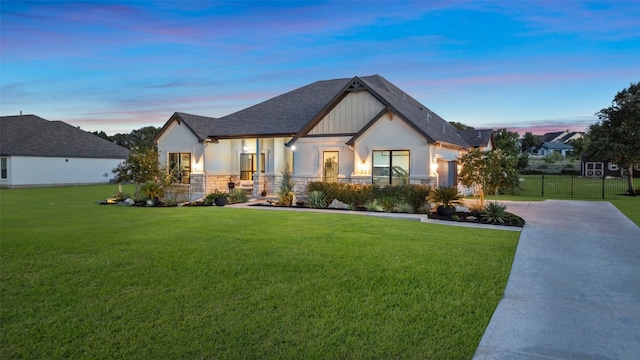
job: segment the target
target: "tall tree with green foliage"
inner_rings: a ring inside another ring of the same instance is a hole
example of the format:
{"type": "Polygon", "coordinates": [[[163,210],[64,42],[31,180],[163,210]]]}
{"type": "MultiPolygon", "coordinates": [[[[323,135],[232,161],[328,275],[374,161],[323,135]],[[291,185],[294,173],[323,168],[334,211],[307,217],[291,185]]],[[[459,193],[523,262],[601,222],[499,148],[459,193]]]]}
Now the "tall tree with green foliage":
{"type": "Polygon", "coordinates": [[[590,138],[590,143],[586,152],[592,157],[613,162],[628,169],[628,194],[633,196],[637,195],[633,183],[633,169],[640,164],[640,81],[629,86],[616,94],[610,107],[602,109],[594,115],[599,117],[599,122],[590,126],[587,132],[590,138]]]}
{"type": "Polygon", "coordinates": [[[94,131],[93,134],[112,142],[127,148],[131,150],[135,148],[144,149],[155,147],[153,140],[161,128],[159,128],[152,126],[146,126],[128,133],[120,133],[110,136],[103,131],[94,131]]]}
{"type": "Polygon", "coordinates": [[[531,132],[525,132],[524,137],[523,135],[522,143],[521,147],[523,152],[531,153],[537,151],[541,144],[540,138],[536,135],[531,132]]]}
{"type": "Polygon", "coordinates": [[[474,195],[479,197],[479,206],[483,208],[485,195],[490,195],[497,194],[502,190],[506,190],[514,188],[518,185],[518,173],[516,169],[516,165],[518,160],[517,156],[508,155],[500,149],[489,151],[483,151],[478,149],[474,149],[457,159],[462,167],[458,174],[458,179],[461,184],[474,189],[474,195]]]}
{"type": "Polygon", "coordinates": [[[590,138],[588,134],[584,134],[583,136],[569,141],[569,145],[570,145],[574,148],[573,153],[576,157],[578,157],[582,154],[588,149],[590,142],[590,138]]]}
{"type": "Polygon", "coordinates": [[[161,175],[161,171],[159,165],[159,155],[155,147],[150,148],[135,148],[131,150],[127,159],[112,170],[118,183],[130,181],[136,184],[136,201],[139,199],[140,185],[148,181],[158,181],[161,175]]]}
{"type": "Polygon", "coordinates": [[[520,170],[526,168],[528,165],[529,157],[527,152],[521,152],[521,148],[518,141],[519,137],[519,133],[510,131],[505,128],[503,128],[494,132],[494,139],[496,148],[501,150],[507,156],[516,158],[515,163],[516,168],[520,170]]]}
{"type": "Polygon", "coordinates": [[[520,154],[520,148],[518,143],[519,135],[517,132],[513,132],[506,129],[505,127],[494,132],[494,139],[496,148],[502,150],[502,152],[508,155],[516,157],[520,154]]]}

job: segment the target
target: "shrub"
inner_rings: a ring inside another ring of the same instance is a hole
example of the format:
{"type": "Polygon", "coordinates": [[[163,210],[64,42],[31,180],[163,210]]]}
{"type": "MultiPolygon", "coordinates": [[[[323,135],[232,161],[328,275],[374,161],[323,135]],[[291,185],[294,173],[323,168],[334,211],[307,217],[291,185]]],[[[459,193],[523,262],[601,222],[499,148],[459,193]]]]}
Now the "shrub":
{"type": "Polygon", "coordinates": [[[323,183],[325,182],[312,182],[307,185],[307,193],[314,191],[321,191],[325,194],[327,203],[331,202],[335,199],[345,203],[350,204],[354,207],[358,207],[362,206],[369,201],[376,199],[382,204],[384,198],[390,198],[394,199],[394,203],[390,207],[392,208],[396,203],[405,202],[411,204],[414,212],[424,212],[424,206],[426,198],[429,194],[430,188],[424,185],[404,185],[382,186],[367,184],[323,183]]]}
{"type": "Polygon", "coordinates": [[[222,197],[226,197],[228,194],[224,192],[220,192],[219,190],[215,189],[214,192],[213,192],[209,194],[205,197],[204,205],[212,205],[215,200],[216,199],[222,197]]]}
{"type": "Polygon", "coordinates": [[[380,199],[379,202],[382,208],[385,212],[390,212],[394,211],[396,204],[399,202],[398,199],[392,196],[385,196],[380,199]]]}
{"type": "Polygon", "coordinates": [[[440,186],[430,192],[428,197],[428,201],[437,205],[441,205],[444,207],[448,207],[457,205],[464,204],[462,196],[458,191],[457,187],[453,186],[440,186]]]}
{"type": "Polygon", "coordinates": [[[563,175],[580,175],[580,171],[572,168],[563,168],[560,173],[563,175]]]}
{"type": "Polygon", "coordinates": [[[374,211],[379,212],[383,211],[383,209],[381,205],[379,203],[377,199],[373,199],[368,201],[363,205],[365,209],[366,209],[369,211],[374,211]]]}
{"type": "Polygon", "coordinates": [[[150,180],[148,180],[142,185],[141,190],[145,195],[148,199],[155,199],[160,197],[163,196],[163,191],[162,187],[158,182],[150,180]]]}
{"type": "Polygon", "coordinates": [[[414,209],[412,205],[406,202],[402,202],[397,204],[396,205],[393,210],[395,211],[393,212],[404,213],[414,213],[414,209]]]}
{"type": "Polygon", "coordinates": [[[127,193],[121,192],[117,192],[117,193],[113,195],[113,199],[118,202],[124,201],[125,199],[130,198],[130,195],[127,193]]]}
{"type": "Polygon", "coordinates": [[[361,205],[371,198],[371,185],[361,184],[328,183],[322,182],[312,182],[307,185],[307,193],[314,191],[321,191],[325,194],[327,203],[331,202],[335,199],[348,204],[361,205]]]}
{"type": "Polygon", "coordinates": [[[320,191],[311,191],[308,195],[308,203],[311,208],[326,208],[327,206],[326,196],[325,196],[324,192],[320,191]]]}
{"type": "Polygon", "coordinates": [[[490,223],[495,224],[504,224],[508,214],[507,215],[506,209],[506,205],[495,202],[488,202],[485,206],[482,212],[481,217],[490,223]]]}
{"type": "Polygon", "coordinates": [[[244,189],[234,189],[229,195],[230,202],[235,203],[243,203],[248,201],[249,197],[246,190],[244,189]]]}
{"type": "Polygon", "coordinates": [[[293,194],[292,192],[294,184],[292,178],[288,163],[282,173],[282,180],[280,184],[278,195],[280,204],[286,206],[291,206],[293,201],[293,194]]]}

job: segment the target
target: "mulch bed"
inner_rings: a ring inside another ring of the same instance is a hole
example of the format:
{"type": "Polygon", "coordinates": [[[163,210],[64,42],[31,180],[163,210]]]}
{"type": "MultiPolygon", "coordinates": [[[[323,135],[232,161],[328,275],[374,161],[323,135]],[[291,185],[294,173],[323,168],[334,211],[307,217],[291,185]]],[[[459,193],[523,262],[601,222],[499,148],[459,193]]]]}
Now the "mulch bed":
{"type": "Polygon", "coordinates": [[[470,212],[459,212],[454,215],[448,216],[440,215],[435,212],[428,213],[428,219],[434,219],[447,221],[466,222],[485,224],[505,226],[509,226],[520,227],[524,226],[525,222],[522,218],[514,214],[507,212],[504,219],[504,223],[494,223],[486,221],[479,212],[470,212]]]}

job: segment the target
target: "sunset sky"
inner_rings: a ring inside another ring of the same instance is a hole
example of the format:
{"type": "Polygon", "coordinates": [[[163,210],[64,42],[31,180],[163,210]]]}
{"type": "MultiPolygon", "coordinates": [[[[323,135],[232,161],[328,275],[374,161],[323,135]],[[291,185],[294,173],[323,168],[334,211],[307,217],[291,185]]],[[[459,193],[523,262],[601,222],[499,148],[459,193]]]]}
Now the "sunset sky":
{"type": "Polygon", "coordinates": [[[531,131],[538,134],[565,129],[580,130],[597,121],[593,114],[610,103],[617,92],[640,80],[640,1],[559,1],[545,2],[509,1],[480,2],[472,1],[319,1],[261,2],[93,1],[79,2],[1,1],[1,17],[1,109],[1,115],[34,114],[49,120],[61,120],[85,130],[126,133],[144,126],[162,126],[175,111],[214,117],[226,115],[315,81],[380,74],[447,120],[460,122],[479,128],[506,128],[518,132],[531,131]]]}

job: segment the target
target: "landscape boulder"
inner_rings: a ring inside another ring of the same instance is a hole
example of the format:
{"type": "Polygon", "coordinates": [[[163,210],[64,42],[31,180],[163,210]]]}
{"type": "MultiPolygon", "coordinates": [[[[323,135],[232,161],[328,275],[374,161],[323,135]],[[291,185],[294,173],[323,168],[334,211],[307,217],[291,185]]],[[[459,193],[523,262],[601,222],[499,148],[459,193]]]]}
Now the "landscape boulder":
{"type": "Polygon", "coordinates": [[[336,199],[334,199],[328,206],[328,208],[333,209],[349,209],[349,205],[342,202],[336,199]]]}

